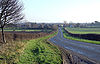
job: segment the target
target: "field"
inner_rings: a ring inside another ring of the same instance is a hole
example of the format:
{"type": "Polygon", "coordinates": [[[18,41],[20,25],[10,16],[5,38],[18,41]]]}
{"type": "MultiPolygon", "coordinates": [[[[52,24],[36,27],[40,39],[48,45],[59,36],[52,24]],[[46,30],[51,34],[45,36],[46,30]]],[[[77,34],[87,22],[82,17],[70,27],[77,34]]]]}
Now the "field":
{"type": "MultiPolygon", "coordinates": [[[[55,35],[56,34],[58,33],[52,33],[50,34],[51,33],[44,35],[40,38],[34,39],[33,37],[33,40],[27,40],[17,41],[11,42],[4,44],[0,45],[0,64],[41,64],[39,63],[44,64],[60,64],[62,63],[61,54],[57,47],[53,46],[47,42],[47,39],[55,35]],[[47,35],[49,36],[46,36],[47,35]]],[[[26,36],[24,33],[24,37],[26,36]]],[[[27,37],[31,36],[28,34],[29,36],[27,37]]],[[[40,35],[38,34],[37,34],[38,36],[40,35]]],[[[43,34],[42,32],[41,34],[43,34]]],[[[32,36],[32,34],[30,35],[32,36]]]]}
{"type": "MultiPolygon", "coordinates": [[[[28,31],[26,32],[35,31],[52,31],[52,29],[47,29],[35,28],[21,28],[15,27],[17,28],[13,27],[15,28],[11,27],[9,28],[4,28],[4,31],[28,31]]],[[[1,29],[0,27],[0,31],[3,31],[1,29]]]]}
{"type": "Polygon", "coordinates": [[[66,38],[72,40],[81,41],[82,42],[95,44],[100,44],[100,41],[94,41],[90,40],[82,39],[75,37],[73,37],[71,36],[62,29],[64,38],[66,38]]]}
{"type": "MultiPolygon", "coordinates": [[[[11,29],[6,29],[3,31],[28,31],[26,32],[35,31],[51,31],[53,30],[48,30],[36,29],[24,29],[26,30],[22,29],[13,30],[11,29]]],[[[2,31],[1,29],[0,31],[2,31]]]]}
{"type": "MultiPolygon", "coordinates": [[[[7,42],[11,41],[9,42],[14,41],[26,40],[33,39],[45,36],[51,34],[53,32],[47,33],[49,32],[5,32],[5,38],[7,42]]],[[[0,33],[0,43],[1,41],[1,31],[0,33]]]]}
{"type": "Polygon", "coordinates": [[[71,28],[67,27],[66,29],[70,32],[76,34],[91,34],[89,33],[94,34],[100,34],[100,28],[71,28]]]}
{"type": "MultiPolygon", "coordinates": [[[[42,31],[40,30],[14,30],[17,31],[42,31]]],[[[15,31],[13,30],[3,30],[6,31],[15,31]]],[[[0,31],[1,31],[1,30],[0,29],[0,31]]]]}

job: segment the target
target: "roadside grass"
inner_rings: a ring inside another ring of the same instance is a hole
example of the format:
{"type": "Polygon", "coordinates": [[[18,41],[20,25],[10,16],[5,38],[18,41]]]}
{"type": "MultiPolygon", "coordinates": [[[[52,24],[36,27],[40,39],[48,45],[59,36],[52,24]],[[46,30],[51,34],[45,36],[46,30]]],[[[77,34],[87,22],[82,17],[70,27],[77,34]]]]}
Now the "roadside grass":
{"type": "Polygon", "coordinates": [[[61,64],[62,60],[61,59],[60,52],[56,47],[49,45],[51,44],[46,43],[47,41],[45,40],[51,37],[57,33],[54,33],[54,34],[44,37],[33,40],[27,41],[29,42],[25,45],[25,49],[22,54],[19,58],[19,60],[18,64],[33,64],[31,63],[38,64],[61,64]]]}
{"type": "Polygon", "coordinates": [[[66,29],[70,32],[74,34],[89,34],[87,33],[92,34],[100,34],[100,28],[72,28],[66,27],[66,29]]]}
{"type": "Polygon", "coordinates": [[[12,63],[17,64],[61,64],[62,63],[61,54],[57,47],[53,46],[48,43],[47,44],[47,39],[55,35],[56,34],[58,33],[53,33],[53,34],[43,37],[31,40],[26,40],[25,42],[25,40],[21,42],[15,44],[11,44],[7,46],[6,44],[4,47],[8,47],[4,50],[4,49],[1,50],[5,52],[2,52],[2,55],[0,52],[0,63],[3,64],[14,64],[12,63]]]}
{"type": "Polygon", "coordinates": [[[87,43],[98,44],[100,44],[100,41],[95,41],[83,39],[78,38],[70,36],[69,34],[68,36],[68,32],[67,34],[62,28],[64,38],[70,39],[73,40],[79,41],[87,43]]]}

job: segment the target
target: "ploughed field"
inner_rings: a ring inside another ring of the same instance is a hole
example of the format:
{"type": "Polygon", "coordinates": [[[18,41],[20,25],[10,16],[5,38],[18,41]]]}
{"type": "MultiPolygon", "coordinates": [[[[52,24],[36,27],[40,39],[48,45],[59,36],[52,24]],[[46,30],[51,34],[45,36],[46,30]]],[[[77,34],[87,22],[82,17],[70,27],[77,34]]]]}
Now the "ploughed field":
{"type": "MultiPolygon", "coordinates": [[[[12,41],[25,40],[33,39],[45,36],[51,34],[53,32],[49,32],[35,31],[8,31],[3,33],[5,33],[5,38],[7,42],[11,41],[10,42],[12,41]]],[[[1,41],[1,31],[0,33],[0,43],[1,41]]]]}
{"type": "Polygon", "coordinates": [[[100,28],[71,28],[67,27],[67,30],[72,33],[77,34],[100,34],[100,28]]]}

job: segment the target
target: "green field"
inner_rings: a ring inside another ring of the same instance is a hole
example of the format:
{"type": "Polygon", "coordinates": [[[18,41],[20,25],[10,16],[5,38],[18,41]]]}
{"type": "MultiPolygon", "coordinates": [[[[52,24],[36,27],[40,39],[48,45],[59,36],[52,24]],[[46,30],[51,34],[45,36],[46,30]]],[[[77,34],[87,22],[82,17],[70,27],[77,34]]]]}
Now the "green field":
{"type": "Polygon", "coordinates": [[[25,41],[23,41],[18,43],[18,42],[13,45],[14,44],[11,44],[5,47],[8,49],[5,49],[5,52],[0,53],[0,58],[6,58],[4,60],[0,60],[0,64],[3,64],[1,63],[6,64],[61,64],[62,63],[61,54],[58,48],[48,43],[47,39],[57,34],[58,33],[56,33],[43,37],[36,39],[25,41]]]}
{"type": "MultiPolygon", "coordinates": [[[[19,28],[4,28],[4,31],[52,31],[52,29],[31,29],[19,28]]],[[[0,31],[3,31],[1,29],[0,27],[0,31]]]]}
{"type": "Polygon", "coordinates": [[[67,27],[66,29],[70,32],[76,34],[86,34],[90,33],[95,34],[100,34],[100,28],[71,28],[67,27]]]}
{"type": "MultiPolygon", "coordinates": [[[[51,30],[3,30],[6,31],[28,31],[26,32],[33,31],[53,31],[51,30]]],[[[0,31],[2,31],[1,29],[0,31]]]]}
{"type": "Polygon", "coordinates": [[[83,39],[78,38],[70,36],[69,34],[68,36],[68,32],[67,34],[62,28],[64,38],[66,38],[72,40],[81,41],[82,42],[95,44],[100,44],[100,41],[95,41],[83,39]]]}
{"type": "MultiPolygon", "coordinates": [[[[42,31],[40,30],[14,30],[17,31],[42,31]]],[[[13,30],[3,30],[6,31],[15,31],[13,30]]],[[[0,29],[0,31],[1,31],[1,30],[0,29]]]]}

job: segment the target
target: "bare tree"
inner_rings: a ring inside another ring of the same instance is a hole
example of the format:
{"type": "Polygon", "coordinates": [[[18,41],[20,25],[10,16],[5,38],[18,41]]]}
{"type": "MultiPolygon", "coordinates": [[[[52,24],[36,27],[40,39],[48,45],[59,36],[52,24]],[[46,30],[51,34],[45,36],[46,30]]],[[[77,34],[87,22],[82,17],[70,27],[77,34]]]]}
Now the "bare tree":
{"type": "Polygon", "coordinates": [[[6,43],[5,42],[4,31],[5,24],[6,25],[10,23],[17,22],[23,19],[24,17],[22,13],[21,13],[23,9],[23,5],[18,1],[20,0],[0,0],[0,27],[2,30],[2,42],[6,43]]]}

